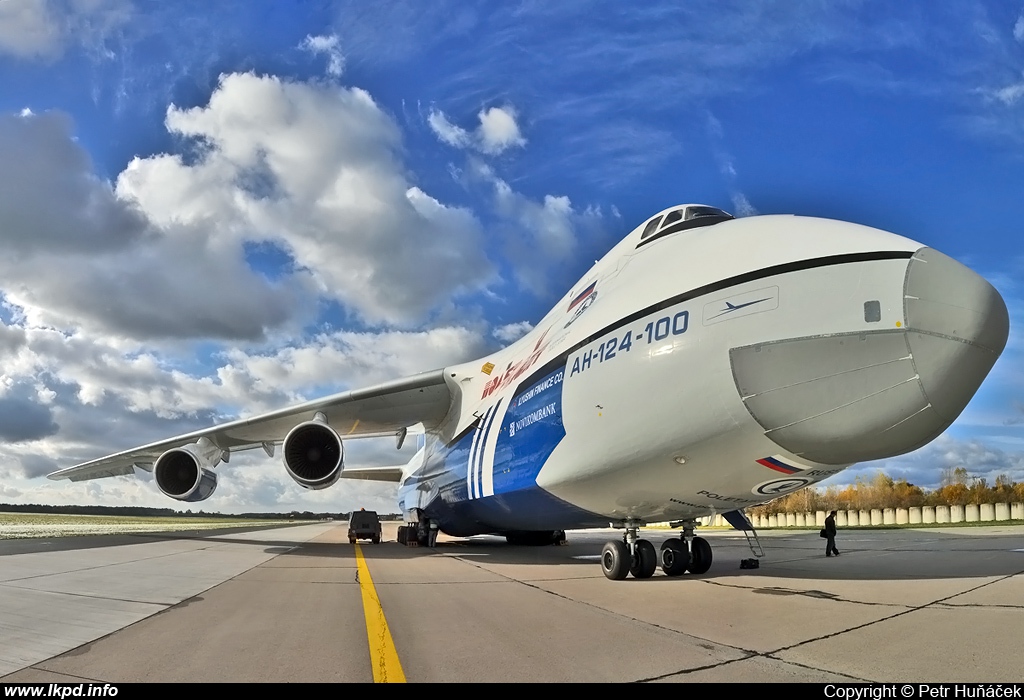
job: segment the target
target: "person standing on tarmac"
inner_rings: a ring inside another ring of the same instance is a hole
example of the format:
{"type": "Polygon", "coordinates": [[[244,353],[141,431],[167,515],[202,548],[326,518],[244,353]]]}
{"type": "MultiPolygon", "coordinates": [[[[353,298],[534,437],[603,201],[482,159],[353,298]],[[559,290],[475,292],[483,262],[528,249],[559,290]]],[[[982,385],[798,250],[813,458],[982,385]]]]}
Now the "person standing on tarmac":
{"type": "Polygon", "coordinates": [[[839,556],[840,553],[835,545],[835,539],[837,532],[835,520],[838,511],[833,510],[826,519],[824,530],[827,538],[826,547],[826,557],[831,557],[832,555],[839,556]]]}

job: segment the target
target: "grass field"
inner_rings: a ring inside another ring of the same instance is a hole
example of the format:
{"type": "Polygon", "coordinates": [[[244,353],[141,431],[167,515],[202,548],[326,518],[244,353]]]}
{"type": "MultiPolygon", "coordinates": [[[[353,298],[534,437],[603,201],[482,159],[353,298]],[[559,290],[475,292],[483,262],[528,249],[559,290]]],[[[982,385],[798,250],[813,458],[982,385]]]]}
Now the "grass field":
{"type": "Polygon", "coordinates": [[[277,526],[294,523],[295,521],[255,520],[209,517],[145,517],[12,513],[0,512],[0,539],[12,539],[85,535],[213,529],[240,527],[258,527],[277,526]]]}

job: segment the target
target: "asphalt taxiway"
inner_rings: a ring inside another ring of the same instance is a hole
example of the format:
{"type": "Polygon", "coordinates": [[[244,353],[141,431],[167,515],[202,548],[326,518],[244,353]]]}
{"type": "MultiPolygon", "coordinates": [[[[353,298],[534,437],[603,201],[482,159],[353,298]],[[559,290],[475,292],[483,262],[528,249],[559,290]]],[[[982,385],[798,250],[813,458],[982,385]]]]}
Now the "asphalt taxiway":
{"type": "MultiPolygon", "coordinates": [[[[385,524],[385,543],[349,545],[344,523],[323,523],[268,530],[70,539],[28,546],[0,543],[0,682],[291,681],[303,682],[624,681],[906,681],[1022,681],[1020,631],[1024,626],[1024,526],[839,532],[840,558],[826,558],[816,531],[761,533],[765,555],[758,570],[739,569],[740,560],[751,556],[744,537],[735,530],[702,530],[714,549],[714,563],[706,575],[613,582],[603,577],[597,562],[601,546],[615,531],[571,532],[565,546],[511,547],[498,538],[440,538],[436,549],[398,546],[393,525],[385,524]]],[[[672,533],[651,529],[643,532],[657,546],[672,533]]]]}

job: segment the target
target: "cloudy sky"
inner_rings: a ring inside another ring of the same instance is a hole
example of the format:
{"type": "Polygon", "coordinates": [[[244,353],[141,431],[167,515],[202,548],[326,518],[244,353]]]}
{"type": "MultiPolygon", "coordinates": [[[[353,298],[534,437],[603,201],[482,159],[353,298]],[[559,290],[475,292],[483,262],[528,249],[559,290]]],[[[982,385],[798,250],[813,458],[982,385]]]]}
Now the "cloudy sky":
{"type": "MultiPolygon", "coordinates": [[[[916,454],[851,468],[834,480],[841,483],[884,467],[895,477],[934,486],[942,467],[962,465],[978,476],[1024,478],[1024,87],[1024,2],[697,1],[628,8],[621,3],[479,2],[216,2],[133,3],[129,0],[0,0],[0,502],[135,504],[180,508],[146,481],[122,478],[76,484],[47,482],[45,473],[111,452],[295,401],[471,359],[518,338],[616,241],[657,210],[682,202],[703,202],[743,215],[793,213],[849,220],[906,235],[953,256],[992,280],[1011,308],[1010,344],[980,393],[946,434],[916,454]]],[[[393,487],[358,482],[312,493],[290,482],[278,461],[239,455],[221,469],[221,484],[207,511],[395,509],[393,487]]],[[[347,462],[354,465],[398,464],[412,456],[387,441],[348,442],[347,462]]]]}

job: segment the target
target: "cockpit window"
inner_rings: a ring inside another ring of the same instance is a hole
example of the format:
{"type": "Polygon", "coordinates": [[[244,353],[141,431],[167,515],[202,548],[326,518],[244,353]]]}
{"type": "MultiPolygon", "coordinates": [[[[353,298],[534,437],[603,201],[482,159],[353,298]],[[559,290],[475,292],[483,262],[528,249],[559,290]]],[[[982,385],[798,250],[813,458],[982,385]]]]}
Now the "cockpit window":
{"type": "Polygon", "coordinates": [[[664,217],[664,221],[657,217],[649,222],[643,232],[637,248],[674,233],[690,229],[709,226],[733,219],[728,213],[718,208],[706,206],[688,206],[680,209],[674,210],[664,217]]]}
{"type": "Polygon", "coordinates": [[[671,224],[678,221],[682,220],[683,217],[682,210],[674,210],[666,216],[664,222],[663,227],[671,224]]]}
{"type": "Polygon", "coordinates": [[[702,206],[693,206],[686,209],[686,220],[690,220],[701,217],[708,216],[723,216],[731,218],[727,213],[717,208],[702,206]]]}
{"type": "Polygon", "coordinates": [[[649,222],[642,233],[641,240],[645,239],[650,235],[656,230],[661,219],[660,215],[659,217],[656,217],[649,222]]]}

